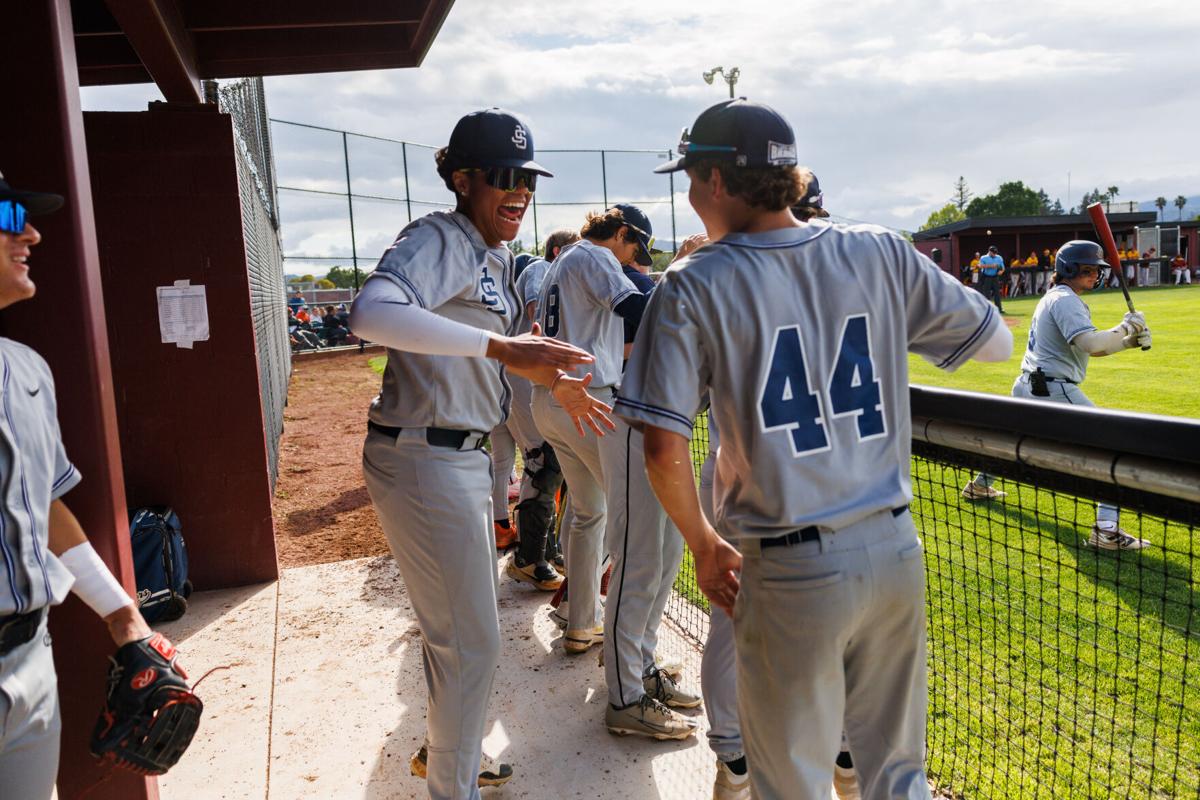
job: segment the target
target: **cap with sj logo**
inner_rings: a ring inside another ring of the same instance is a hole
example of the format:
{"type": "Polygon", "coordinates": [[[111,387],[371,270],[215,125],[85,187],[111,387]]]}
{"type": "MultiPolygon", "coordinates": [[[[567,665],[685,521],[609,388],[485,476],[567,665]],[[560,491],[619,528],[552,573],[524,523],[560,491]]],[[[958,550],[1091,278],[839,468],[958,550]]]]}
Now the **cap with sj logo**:
{"type": "Polygon", "coordinates": [[[681,157],[655,168],[656,173],[674,172],[687,168],[700,159],[730,160],[737,167],[793,166],[797,164],[795,137],[791,127],[777,111],[763,104],[740,98],[721,102],[707,109],[698,117],[690,130],[684,128],[678,150],[681,157]]]}
{"type": "Polygon", "coordinates": [[[548,177],[554,176],[534,160],[534,146],[532,134],[527,125],[513,113],[497,108],[491,108],[470,113],[460,119],[452,132],[448,147],[449,153],[461,163],[481,167],[504,167],[527,170],[548,177]]]}

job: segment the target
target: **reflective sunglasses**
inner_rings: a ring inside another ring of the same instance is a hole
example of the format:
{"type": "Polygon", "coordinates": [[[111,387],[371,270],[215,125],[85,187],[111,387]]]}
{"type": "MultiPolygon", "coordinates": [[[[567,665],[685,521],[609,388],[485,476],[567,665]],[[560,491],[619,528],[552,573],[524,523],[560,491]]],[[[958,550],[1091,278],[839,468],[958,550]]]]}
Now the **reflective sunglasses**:
{"type": "Polygon", "coordinates": [[[21,234],[25,230],[27,211],[23,204],[14,200],[2,200],[0,204],[0,231],[12,234],[21,234]]]}
{"type": "Polygon", "coordinates": [[[708,152],[715,153],[736,153],[738,149],[734,146],[718,145],[708,145],[691,142],[689,128],[684,128],[681,133],[681,137],[678,147],[678,154],[682,156],[686,156],[692,153],[708,152]]]}
{"type": "Polygon", "coordinates": [[[537,173],[527,169],[511,167],[466,168],[465,172],[483,172],[486,183],[493,188],[508,192],[517,191],[522,183],[529,192],[535,192],[538,177],[537,173]]]}
{"type": "MultiPolygon", "coordinates": [[[[652,248],[656,238],[645,231],[629,222],[625,221],[624,223],[629,229],[633,237],[638,241],[643,243],[647,250],[652,248]]],[[[627,241],[633,241],[634,239],[627,239],[627,241]]]]}

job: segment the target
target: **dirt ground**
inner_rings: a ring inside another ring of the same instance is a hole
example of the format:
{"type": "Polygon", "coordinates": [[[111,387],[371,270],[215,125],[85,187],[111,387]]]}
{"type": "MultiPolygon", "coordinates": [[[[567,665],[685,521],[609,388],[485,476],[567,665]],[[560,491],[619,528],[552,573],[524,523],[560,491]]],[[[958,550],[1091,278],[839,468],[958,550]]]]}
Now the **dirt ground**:
{"type": "Polygon", "coordinates": [[[364,484],[361,468],[362,443],[365,437],[367,407],[380,388],[380,377],[367,366],[367,358],[382,351],[362,353],[356,351],[294,359],[280,452],[279,475],[273,504],[279,564],[285,568],[387,554],[388,548],[364,484]]]}

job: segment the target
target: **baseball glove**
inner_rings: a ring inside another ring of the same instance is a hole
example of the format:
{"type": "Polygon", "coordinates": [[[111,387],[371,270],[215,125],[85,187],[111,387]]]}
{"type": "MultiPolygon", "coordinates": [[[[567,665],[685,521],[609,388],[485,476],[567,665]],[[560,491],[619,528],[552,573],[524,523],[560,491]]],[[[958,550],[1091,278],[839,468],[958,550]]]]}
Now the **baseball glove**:
{"type": "Polygon", "coordinates": [[[176,661],[176,649],[163,635],[156,633],[151,637],[123,645],[110,659],[106,700],[91,739],[91,752],[102,760],[143,775],[162,775],[176,763],[188,747],[197,729],[203,708],[202,701],[188,688],[186,673],[176,661]]]}

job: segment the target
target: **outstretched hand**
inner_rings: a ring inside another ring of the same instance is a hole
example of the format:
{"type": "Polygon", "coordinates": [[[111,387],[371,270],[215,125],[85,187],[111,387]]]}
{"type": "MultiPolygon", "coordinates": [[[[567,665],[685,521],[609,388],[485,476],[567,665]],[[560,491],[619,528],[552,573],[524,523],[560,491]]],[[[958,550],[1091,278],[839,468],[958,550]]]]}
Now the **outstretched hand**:
{"type": "Polygon", "coordinates": [[[522,373],[550,370],[566,369],[595,361],[594,357],[582,349],[563,341],[541,335],[541,326],[534,322],[532,332],[514,337],[496,337],[490,340],[487,349],[487,357],[497,359],[506,366],[522,373]]]}
{"type": "Polygon", "coordinates": [[[555,379],[551,390],[554,398],[571,417],[577,431],[581,437],[586,435],[584,423],[598,436],[606,435],[598,423],[602,424],[610,430],[615,430],[615,424],[608,415],[613,409],[587,392],[587,388],[593,380],[593,375],[589,373],[579,380],[566,374],[555,379]]]}

